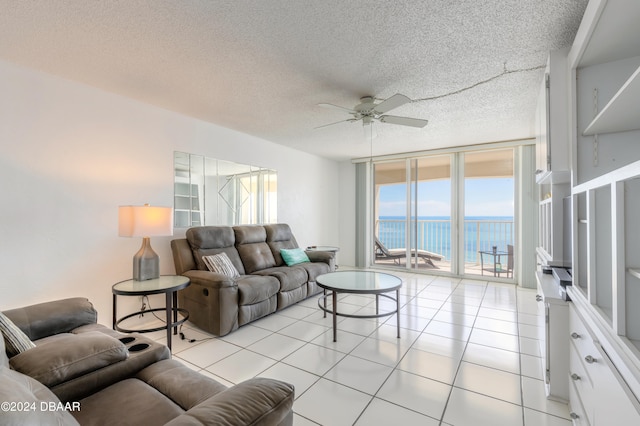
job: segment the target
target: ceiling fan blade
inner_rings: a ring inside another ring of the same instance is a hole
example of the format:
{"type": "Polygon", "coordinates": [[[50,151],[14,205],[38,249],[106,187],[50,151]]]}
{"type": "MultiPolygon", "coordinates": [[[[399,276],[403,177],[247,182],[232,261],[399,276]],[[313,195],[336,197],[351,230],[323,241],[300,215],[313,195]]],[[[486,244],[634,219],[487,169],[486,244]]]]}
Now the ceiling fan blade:
{"type": "Polygon", "coordinates": [[[324,108],[337,109],[342,111],[346,111],[350,113],[351,114],[356,114],[356,111],[353,110],[348,108],[332,104],[326,103],[320,103],[316,105],[324,108]]]}
{"type": "Polygon", "coordinates": [[[374,109],[378,114],[382,114],[405,104],[411,102],[411,99],[404,95],[400,94],[395,94],[374,107],[374,109]]]}
{"type": "Polygon", "coordinates": [[[354,122],[359,120],[352,118],[350,119],[342,120],[340,121],[327,124],[315,127],[314,128],[314,129],[318,129],[346,122],[354,122]]]}
{"type": "Polygon", "coordinates": [[[384,123],[394,124],[414,127],[421,128],[427,126],[428,120],[404,117],[384,115],[380,117],[379,116],[379,120],[384,123]]]}

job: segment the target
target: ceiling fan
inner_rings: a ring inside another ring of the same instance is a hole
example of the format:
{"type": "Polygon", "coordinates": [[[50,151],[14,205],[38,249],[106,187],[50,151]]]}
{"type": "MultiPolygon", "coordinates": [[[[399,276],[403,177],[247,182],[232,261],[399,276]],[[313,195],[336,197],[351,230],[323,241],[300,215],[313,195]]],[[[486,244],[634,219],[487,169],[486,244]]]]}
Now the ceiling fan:
{"type": "Polygon", "coordinates": [[[403,105],[411,102],[411,99],[404,95],[400,94],[396,94],[376,104],[376,98],[372,96],[365,96],[360,99],[360,103],[352,109],[326,103],[320,103],[318,106],[345,111],[353,116],[345,120],[316,127],[316,129],[325,127],[344,122],[356,122],[362,120],[363,125],[369,125],[375,120],[379,122],[421,128],[427,126],[428,120],[406,117],[387,115],[385,113],[403,105]]]}

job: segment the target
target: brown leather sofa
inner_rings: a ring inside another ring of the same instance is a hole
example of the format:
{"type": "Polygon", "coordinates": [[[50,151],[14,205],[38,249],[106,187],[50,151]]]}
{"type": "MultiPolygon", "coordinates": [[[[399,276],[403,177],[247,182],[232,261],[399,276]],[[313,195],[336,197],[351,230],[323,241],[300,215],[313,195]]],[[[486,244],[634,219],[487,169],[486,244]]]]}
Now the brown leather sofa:
{"type": "Polygon", "coordinates": [[[5,349],[4,339],[0,339],[0,401],[3,405],[0,420],[1,425],[212,425],[292,425],[294,389],[292,385],[272,379],[254,378],[229,388],[210,378],[202,375],[172,359],[167,347],[137,334],[122,334],[96,323],[96,312],[86,299],[74,298],[35,305],[3,312],[37,345],[8,359],[5,349]]]}
{"type": "Polygon", "coordinates": [[[171,243],[176,273],[191,278],[191,285],[178,293],[180,306],[190,312],[190,321],[203,330],[218,336],[225,335],[241,326],[298,302],[321,291],[315,280],[317,276],[335,270],[334,254],[327,252],[307,252],[310,262],[287,266],[279,250],[299,248],[288,224],[269,224],[271,225],[209,226],[191,228],[187,230],[185,239],[175,239],[171,243]],[[236,279],[225,275],[209,271],[201,257],[225,252],[240,274],[236,279]]]}

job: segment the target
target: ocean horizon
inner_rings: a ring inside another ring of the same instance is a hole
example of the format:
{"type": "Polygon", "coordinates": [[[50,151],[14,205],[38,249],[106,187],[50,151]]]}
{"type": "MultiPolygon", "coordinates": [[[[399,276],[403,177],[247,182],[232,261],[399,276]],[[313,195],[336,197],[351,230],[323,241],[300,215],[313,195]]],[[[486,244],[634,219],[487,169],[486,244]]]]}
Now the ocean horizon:
{"type": "MultiPolygon", "coordinates": [[[[478,250],[489,250],[495,245],[499,251],[507,251],[507,245],[514,245],[514,229],[513,216],[466,216],[464,227],[464,253],[466,262],[478,262],[478,250]]],[[[412,246],[442,255],[446,261],[451,261],[451,243],[452,237],[450,216],[417,216],[417,240],[413,242],[412,246]]],[[[380,240],[388,249],[397,248],[405,248],[406,222],[406,216],[380,216],[378,220],[377,235],[380,240]]]]}

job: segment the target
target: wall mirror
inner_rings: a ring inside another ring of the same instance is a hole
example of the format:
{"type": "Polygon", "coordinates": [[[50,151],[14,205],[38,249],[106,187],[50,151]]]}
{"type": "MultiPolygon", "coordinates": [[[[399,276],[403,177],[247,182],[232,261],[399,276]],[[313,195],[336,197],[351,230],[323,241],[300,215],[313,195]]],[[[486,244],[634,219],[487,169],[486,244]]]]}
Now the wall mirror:
{"type": "Polygon", "coordinates": [[[208,225],[225,225],[277,223],[277,170],[242,164],[181,152],[174,152],[174,227],[179,228],[208,225]]]}

